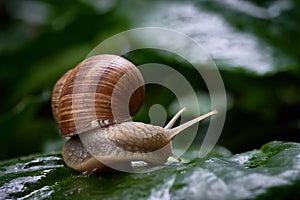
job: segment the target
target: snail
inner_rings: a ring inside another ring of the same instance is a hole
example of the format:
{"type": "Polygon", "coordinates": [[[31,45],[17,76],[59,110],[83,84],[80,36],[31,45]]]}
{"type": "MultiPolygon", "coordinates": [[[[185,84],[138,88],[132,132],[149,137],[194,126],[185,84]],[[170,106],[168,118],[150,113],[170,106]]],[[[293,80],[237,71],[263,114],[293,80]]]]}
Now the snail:
{"type": "Polygon", "coordinates": [[[172,126],[185,110],[185,108],[181,109],[170,121],[165,127],[131,121],[131,117],[139,110],[143,103],[145,92],[145,88],[143,78],[140,72],[136,66],[126,59],[120,56],[107,54],[91,56],[78,64],[75,68],[68,71],[58,80],[54,87],[52,94],[52,109],[53,115],[60,129],[62,136],[71,138],[64,144],[62,151],[63,159],[67,166],[80,172],[98,172],[104,171],[111,166],[116,166],[119,164],[126,164],[135,161],[142,161],[152,164],[164,164],[170,156],[182,161],[172,152],[172,138],[180,132],[190,126],[209,116],[217,113],[216,110],[210,112],[174,128],[172,126]]]}

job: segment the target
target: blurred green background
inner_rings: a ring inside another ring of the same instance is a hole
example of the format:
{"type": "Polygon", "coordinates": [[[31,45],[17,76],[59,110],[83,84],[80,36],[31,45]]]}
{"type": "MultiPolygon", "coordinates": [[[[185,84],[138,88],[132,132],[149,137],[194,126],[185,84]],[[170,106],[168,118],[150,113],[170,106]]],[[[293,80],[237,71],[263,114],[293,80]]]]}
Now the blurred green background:
{"type": "MultiPolygon", "coordinates": [[[[228,109],[225,125],[219,143],[234,152],[241,152],[260,147],[264,143],[275,140],[300,142],[300,5],[298,0],[267,0],[241,1],[237,0],[215,1],[152,1],[84,0],[46,1],[2,0],[0,4],[0,89],[1,93],[0,110],[0,160],[38,152],[47,152],[61,148],[63,142],[52,116],[50,103],[52,87],[61,75],[84,59],[91,50],[102,41],[111,36],[125,30],[138,27],[151,26],[165,27],[185,33],[199,43],[215,61],[223,78],[228,98],[228,109]]],[[[169,53],[148,49],[129,53],[126,57],[137,65],[150,62],[164,63],[172,66],[185,75],[199,94],[199,99],[207,97],[205,84],[199,86],[198,78],[187,62],[169,53]]],[[[147,108],[156,103],[162,104],[167,110],[171,110],[170,103],[174,102],[174,96],[163,87],[151,86],[147,90],[147,94],[156,93],[157,98],[153,100],[147,95],[145,105],[136,118],[139,122],[149,120],[147,108]]],[[[207,124],[203,124],[199,130],[200,133],[207,128],[207,124]]]]}

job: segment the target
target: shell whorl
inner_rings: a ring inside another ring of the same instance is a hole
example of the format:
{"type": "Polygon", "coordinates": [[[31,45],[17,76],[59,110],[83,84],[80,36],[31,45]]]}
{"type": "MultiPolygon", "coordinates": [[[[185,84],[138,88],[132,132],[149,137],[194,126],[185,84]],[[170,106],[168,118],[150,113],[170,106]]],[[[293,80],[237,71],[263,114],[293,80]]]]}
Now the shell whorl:
{"type": "Polygon", "coordinates": [[[71,136],[85,132],[97,127],[107,126],[113,123],[127,121],[138,111],[143,103],[145,91],[143,78],[138,69],[129,61],[119,56],[113,55],[106,54],[90,57],[83,61],[73,69],[66,72],[56,84],[53,90],[52,99],[52,108],[53,114],[61,130],[61,134],[65,137],[71,136]]]}

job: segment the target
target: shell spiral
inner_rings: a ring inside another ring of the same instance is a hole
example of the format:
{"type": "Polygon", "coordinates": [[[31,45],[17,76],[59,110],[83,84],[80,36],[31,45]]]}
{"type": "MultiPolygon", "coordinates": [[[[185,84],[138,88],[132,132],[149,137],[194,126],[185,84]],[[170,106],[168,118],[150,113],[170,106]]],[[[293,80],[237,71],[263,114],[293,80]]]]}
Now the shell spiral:
{"type": "Polygon", "coordinates": [[[116,123],[127,121],[139,110],[143,103],[145,92],[144,81],[141,74],[134,64],[119,56],[113,55],[105,54],[91,57],[86,59],[80,63],[74,68],[65,73],[58,81],[54,87],[52,95],[52,110],[54,117],[60,127],[61,133],[64,137],[76,135],[88,131],[97,127],[104,127],[116,123]]]}

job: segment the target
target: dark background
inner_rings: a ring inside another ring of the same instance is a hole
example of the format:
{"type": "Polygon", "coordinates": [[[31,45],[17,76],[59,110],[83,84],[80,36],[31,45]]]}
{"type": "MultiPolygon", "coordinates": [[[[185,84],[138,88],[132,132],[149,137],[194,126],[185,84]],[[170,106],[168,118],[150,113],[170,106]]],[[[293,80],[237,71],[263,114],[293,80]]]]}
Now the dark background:
{"type": "MultiPolygon", "coordinates": [[[[242,1],[235,0],[221,1],[110,1],[106,0],[96,1],[87,0],[45,1],[1,0],[0,5],[0,87],[1,94],[0,107],[0,160],[38,152],[47,152],[61,148],[63,141],[52,116],[50,103],[52,87],[61,75],[84,59],[91,50],[100,42],[113,35],[131,28],[147,26],[160,26],[183,32],[198,42],[216,62],[224,81],[228,98],[228,108],[226,122],[219,143],[233,152],[241,152],[257,148],[266,143],[275,140],[300,142],[300,72],[299,68],[300,52],[300,8],[299,1],[286,0],[242,1]]],[[[126,57],[137,65],[150,62],[164,63],[175,68],[187,77],[196,90],[206,92],[205,85],[196,86],[197,78],[187,62],[170,53],[148,49],[129,53],[126,57]]],[[[151,86],[147,89],[146,103],[135,119],[140,122],[149,120],[147,108],[156,103],[160,103],[168,110],[174,96],[163,87],[151,86]],[[154,90],[158,98],[154,100],[149,97],[154,90]]],[[[200,131],[206,128],[204,124],[200,131]]]]}

